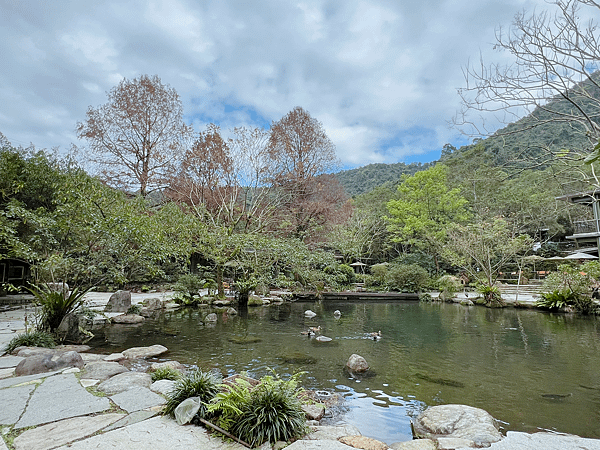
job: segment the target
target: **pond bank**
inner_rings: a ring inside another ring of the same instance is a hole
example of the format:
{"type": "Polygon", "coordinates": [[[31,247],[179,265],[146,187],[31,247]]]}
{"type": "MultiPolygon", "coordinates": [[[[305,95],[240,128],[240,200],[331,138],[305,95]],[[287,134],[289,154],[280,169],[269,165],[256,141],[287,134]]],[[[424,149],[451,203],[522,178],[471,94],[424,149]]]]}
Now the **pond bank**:
{"type": "MultiPolygon", "coordinates": [[[[94,448],[111,448],[127,450],[143,450],[150,448],[221,450],[241,450],[246,447],[210,436],[205,429],[191,425],[179,426],[172,419],[159,416],[164,399],[151,389],[129,382],[119,388],[111,381],[130,372],[126,371],[114,375],[116,362],[100,362],[120,360],[116,355],[98,355],[80,352],[86,362],[81,371],[75,368],[18,377],[6,377],[6,373],[27,358],[7,355],[0,357],[0,366],[4,370],[0,385],[0,401],[3,406],[0,416],[3,438],[0,442],[0,450],[11,448],[17,450],[86,450],[94,448]],[[88,376],[103,378],[111,386],[105,396],[96,396],[84,387],[96,384],[88,376]]],[[[344,424],[333,426],[321,426],[313,421],[310,434],[288,446],[289,450],[314,450],[318,449],[347,450],[354,448],[384,450],[429,450],[444,449],[448,450],[472,448],[474,440],[481,439],[481,428],[472,428],[477,419],[465,419],[475,408],[448,405],[452,408],[463,408],[456,417],[440,417],[431,428],[453,428],[453,434],[395,443],[389,445],[371,438],[363,437],[355,427],[344,424]]],[[[491,444],[491,450],[551,450],[600,449],[600,440],[586,439],[576,436],[551,433],[528,433],[509,432],[507,437],[491,444]]],[[[130,349],[122,353],[140,355],[142,349],[130,349]]],[[[260,449],[282,448],[265,443],[260,449]]],[[[24,349],[23,354],[35,353],[36,349],[24,349]]],[[[424,422],[424,414],[416,420],[424,422]]],[[[63,348],[73,351],[76,347],[63,348]]]]}

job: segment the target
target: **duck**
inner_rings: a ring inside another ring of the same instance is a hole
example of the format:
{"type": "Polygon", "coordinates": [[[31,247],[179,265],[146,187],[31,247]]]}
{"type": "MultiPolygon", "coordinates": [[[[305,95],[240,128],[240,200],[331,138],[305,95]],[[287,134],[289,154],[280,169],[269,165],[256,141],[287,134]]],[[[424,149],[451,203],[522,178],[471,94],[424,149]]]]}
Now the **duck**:
{"type": "Polygon", "coordinates": [[[379,332],[375,332],[369,333],[369,336],[376,340],[382,339],[381,338],[382,336],[381,331],[377,331],[379,332]]]}
{"type": "Polygon", "coordinates": [[[319,326],[317,327],[309,327],[309,330],[313,332],[314,333],[319,333],[321,329],[321,327],[319,326]]]}
{"type": "Polygon", "coordinates": [[[335,318],[339,318],[340,317],[342,313],[338,310],[335,310],[334,313],[333,312],[335,318]]]}
{"type": "Polygon", "coordinates": [[[310,336],[314,336],[315,334],[315,332],[309,329],[310,330],[301,331],[301,335],[310,336]]]}

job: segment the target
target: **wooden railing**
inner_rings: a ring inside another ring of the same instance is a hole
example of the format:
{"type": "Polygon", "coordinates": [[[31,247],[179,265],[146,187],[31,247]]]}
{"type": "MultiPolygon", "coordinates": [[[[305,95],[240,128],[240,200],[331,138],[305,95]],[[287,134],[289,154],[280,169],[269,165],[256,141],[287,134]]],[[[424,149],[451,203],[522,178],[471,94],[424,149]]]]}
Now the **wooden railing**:
{"type": "Polygon", "coordinates": [[[574,230],[574,234],[578,234],[595,233],[600,232],[600,221],[596,219],[591,220],[573,222],[574,230]]]}

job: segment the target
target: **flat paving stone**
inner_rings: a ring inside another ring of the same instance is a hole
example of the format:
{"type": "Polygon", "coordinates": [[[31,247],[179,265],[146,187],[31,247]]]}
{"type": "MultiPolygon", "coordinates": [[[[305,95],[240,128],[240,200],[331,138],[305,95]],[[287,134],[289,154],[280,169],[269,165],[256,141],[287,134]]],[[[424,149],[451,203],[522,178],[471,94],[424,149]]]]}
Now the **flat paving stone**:
{"type": "Polygon", "coordinates": [[[1,437],[0,440],[0,450],[9,450],[4,441],[1,437]]]}
{"type": "MultiPolygon", "coordinates": [[[[164,449],[177,450],[201,449],[206,450],[247,450],[245,446],[235,443],[227,443],[216,437],[210,438],[203,428],[195,426],[178,426],[174,420],[163,417],[155,417],[144,421],[85,439],[59,448],[61,450],[92,450],[96,449],[103,450],[107,449],[130,450],[164,449]]],[[[349,450],[350,446],[344,449],[349,450]]]]}
{"type": "Polygon", "coordinates": [[[0,369],[0,379],[3,379],[11,377],[14,375],[15,369],[13,368],[7,368],[3,369],[0,369]]]}
{"type": "Polygon", "coordinates": [[[111,413],[107,414],[88,417],[79,417],[63,420],[45,425],[26,431],[14,439],[14,444],[15,450],[48,450],[92,435],[119,420],[123,418],[124,414],[111,413]]]}
{"type": "Polygon", "coordinates": [[[104,392],[108,395],[114,395],[128,390],[136,386],[150,388],[152,381],[151,375],[147,373],[130,371],[118,374],[104,381],[97,387],[98,391],[104,392]]]}
{"type": "Polygon", "coordinates": [[[81,379],[80,380],[80,384],[85,388],[93,386],[101,382],[100,381],[100,380],[95,379],[83,378],[81,379]]]}
{"type": "Polygon", "coordinates": [[[29,385],[0,390],[0,403],[2,406],[0,409],[0,424],[7,425],[15,424],[23,413],[32,392],[36,386],[32,384],[29,385]]]}
{"type": "Polygon", "coordinates": [[[106,398],[96,397],[84,389],[73,374],[65,374],[47,378],[36,390],[32,396],[23,415],[15,426],[16,429],[53,422],[59,420],[100,412],[110,408],[110,401],[106,398]]]}
{"type": "Polygon", "coordinates": [[[311,440],[337,440],[339,437],[351,435],[361,435],[360,431],[355,426],[351,425],[344,425],[340,426],[321,426],[311,427],[312,433],[308,434],[304,439],[311,440]]]}
{"type": "Polygon", "coordinates": [[[355,448],[342,443],[336,440],[299,440],[284,448],[287,450],[350,450],[355,448]]]}
{"type": "Polygon", "coordinates": [[[24,376],[8,378],[0,380],[0,389],[4,388],[18,385],[35,381],[39,380],[41,382],[45,378],[50,377],[55,375],[60,372],[54,371],[56,372],[51,372],[40,374],[36,374],[24,376]]]}
{"type": "Polygon", "coordinates": [[[105,432],[131,425],[151,418],[158,415],[158,411],[140,410],[142,411],[136,411],[126,415],[118,421],[105,428],[104,431],[105,432]]]}
{"type": "Polygon", "coordinates": [[[17,366],[24,358],[17,356],[8,355],[6,356],[0,357],[0,369],[11,368],[13,368],[17,366]]]}
{"type": "Polygon", "coordinates": [[[149,389],[144,387],[136,386],[130,389],[112,396],[110,398],[114,403],[127,412],[132,412],[141,410],[155,406],[163,405],[166,401],[164,397],[153,392],[149,389]]]}

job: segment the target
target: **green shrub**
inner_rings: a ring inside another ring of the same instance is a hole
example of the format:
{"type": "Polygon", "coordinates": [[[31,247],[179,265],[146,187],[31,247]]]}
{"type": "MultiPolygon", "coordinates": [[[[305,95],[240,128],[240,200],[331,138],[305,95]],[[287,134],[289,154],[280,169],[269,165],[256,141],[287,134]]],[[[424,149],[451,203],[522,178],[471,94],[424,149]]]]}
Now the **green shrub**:
{"type": "Polygon", "coordinates": [[[427,286],[430,280],[427,271],[419,265],[413,264],[406,265],[391,266],[386,277],[386,285],[392,290],[404,292],[417,292],[427,286]]]}
{"type": "Polygon", "coordinates": [[[492,286],[484,284],[480,284],[477,289],[482,295],[486,306],[496,307],[506,305],[502,299],[500,291],[497,286],[492,286]]]}
{"type": "Polygon", "coordinates": [[[577,312],[585,315],[590,314],[599,314],[599,305],[590,297],[572,292],[567,289],[563,289],[541,294],[541,299],[536,302],[536,306],[553,311],[560,311],[567,307],[572,307],[577,312]]]}
{"type": "Polygon", "coordinates": [[[181,372],[175,368],[169,367],[162,367],[151,373],[152,382],[155,382],[161,380],[169,380],[176,381],[181,378],[181,372]]]}
{"type": "Polygon", "coordinates": [[[53,332],[56,331],[64,317],[80,308],[83,304],[85,295],[91,289],[80,290],[79,288],[75,288],[70,292],[52,290],[45,284],[40,287],[32,286],[29,290],[35,297],[35,303],[41,307],[39,314],[37,328],[41,330],[53,332]]]}
{"type": "Polygon", "coordinates": [[[214,373],[206,372],[199,370],[193,370],[183,375],[176,383],[172,391],[167,396],[167,401],[163,408],[163,414],[173,416],[176,408],[181,402],[191,397],[200,397],[202,406],[198,414],[201,418],[206,412],[206,406],[219,391],[219,386],[220,380],[214,373]]]}
{"type": "Polygon", "coordinates": [[[371,267],[371,273],[373,277],[377,280],[379,285],[383,285],[385,282],[386,277],[388,273],[388,264],[377,264],[372,266],[371,267]]]}
{"type": "Polygon", "coordinates": [[[199,294],[200,289],[203,289],[207,283],[207,281],[196,275],[189,273],[191,274],[185,274],[180,276],[178,280],[173,287],[173,290],[179,294],[183,300],[184,304],[189,304],[194,302],[194,300],[199,294]]]}
{"type": "Polygon", "coordinates": [[[138,304],[133,304],[135,305],[132,305],[127,309],[126,314],[137,315],[139,315],[141,312],[142,307],[138,304]]]}
{"type": "Polygon", "coordinates": [[[17,335],[9,342],[5,350],[8,353],[12,353],[17,347],[24,346],[54,348],[55,346],[55,342],[53,337],[50,333],[43,331],[32,331],[17,335]]]}
{"type": "Polygon", "coordinates": [[[462,284],[459,278],[455,276],[451,275],[444,275],[437,280],[438,289],[443,292],[447,295],[453,295],[457,292],[462,288],[462,284]]]}
{"type": "Polygon", "coordinates": [[[255,295],[250,295],[248,298],[248,306],[262,306],[263,304],[262,298],[255,295]]]}
{"type": "Polygon", "coordinates": [[[575,297],[573,293],[569,293],[568,291],[564,290],[560,291],[555,289],[554,291],[541,294],[541,299],[536,302],[536,306],[553,311],[561,310],[567,306],[573,303],[575,297]]]}
{"type": "Polygon", "coordinates": [[[285,381],[276,376],[268,376],[261,379],[261,383],[252,391],[249,400],[243,409],[239,408],[242,412],[239,418],[232,423],[231,432],[236,436],[254,447],[260,446],[265,442],[288,441],[294,438],[299,438],[308,432],[305,416],[298,395],[302,391],[298,390],[298,378],[303,373],[299,373],[285,381]]]}

